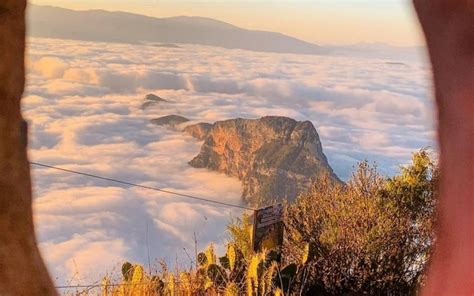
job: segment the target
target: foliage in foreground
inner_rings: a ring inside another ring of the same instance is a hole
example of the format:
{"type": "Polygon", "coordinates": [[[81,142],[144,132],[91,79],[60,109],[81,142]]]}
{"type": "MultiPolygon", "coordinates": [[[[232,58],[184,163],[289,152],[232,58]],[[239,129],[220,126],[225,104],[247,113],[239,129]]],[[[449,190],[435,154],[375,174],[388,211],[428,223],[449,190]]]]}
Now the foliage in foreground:
{"type": "Polygon", "coordinates": [[[253,252],[251,246],[251,224],[248,215],[234,221],[228,227],[231,238],[227,245],[227,253],[222,257],[217,257],[212,245],[198,255],[196,267],[183,271],[170,271],[164,263],[161,272],[151,275],[145,273],[142,266],[125,263],[122,267],[122,282],[115,286],[105,277],[102,287],[102,295],[246,295],[357,295],[361,294],[376,295],[405,295],[414,294],[423,282],[423,276],[434,241],[433,229],[438,171],[425,150],[414,154],[412,164],[403,168],[400,175],[388,179],[380,176],[375,168],[366,162],[360,164],[349,182],[345,185],[335,184],[324,178],[315,184],[311,191],[298,198],[295,203],[287,206],[285,218],[285,241],[281,263],[276,261],[276,252],[265,251],[258,253],[253,252]]]}
{"type": "Polygon", "coordinates": [[[318,294],[342,295],[346,294],[393,295],[407,295],[415,292],[423,281],[423,276],[434,240],[433,227],[436,200],[435,189],[438,171],[425,150],[413,155],[412,164],[402,169],[401,174],[385,180],[377,172],[375,167],[369,166],[366,162],[361,163],[348,184],[332,186],[326,181],[315,184],[312,190],[299,198],[296,202],[288,207],[286,226],[287,242],[285,249],[285,257],[290,260],[299,257],[302,250],[301,246],[309,244],[309,258],[306,266],[309,276],[300,282],[306,286],[311,295],[318,294]]]}

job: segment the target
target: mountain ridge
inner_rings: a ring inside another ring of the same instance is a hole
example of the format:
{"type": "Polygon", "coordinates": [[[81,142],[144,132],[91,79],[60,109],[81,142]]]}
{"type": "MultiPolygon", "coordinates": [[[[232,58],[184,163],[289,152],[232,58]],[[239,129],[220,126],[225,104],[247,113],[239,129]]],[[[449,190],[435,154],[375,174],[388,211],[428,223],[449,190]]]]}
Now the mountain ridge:
{"type": "Polygon", "coordinates": [[[230,49],[238,49],[278,53],[315,54],[328,54],[327,50],[317,45],[289,36],[275,32],[244,29],[222,21],[207,18],[192,16],[184,16],[161,18],[152,17],[128,12],[99,10],[74,10],[50,6],[30,5],[28,10],[29,28],[29,36],[38,37],[92,41],[133,43],[154,42],[192,44],[223,47],[230,49]]]}

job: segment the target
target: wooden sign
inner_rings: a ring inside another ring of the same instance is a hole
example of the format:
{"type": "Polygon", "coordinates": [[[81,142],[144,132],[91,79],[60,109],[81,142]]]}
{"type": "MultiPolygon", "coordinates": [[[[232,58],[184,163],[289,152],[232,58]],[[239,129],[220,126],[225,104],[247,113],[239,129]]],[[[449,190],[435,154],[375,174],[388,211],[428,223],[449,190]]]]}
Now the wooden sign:
{"type": "Polygon", "coordinates": [[[270,250],[279,250],[283,243],[283,206],[284,205],[280,204],[275,205],[260,209],[255,211],[254,216],[253,247],[255,252],[262,251],[263,249],[270,250]]]}

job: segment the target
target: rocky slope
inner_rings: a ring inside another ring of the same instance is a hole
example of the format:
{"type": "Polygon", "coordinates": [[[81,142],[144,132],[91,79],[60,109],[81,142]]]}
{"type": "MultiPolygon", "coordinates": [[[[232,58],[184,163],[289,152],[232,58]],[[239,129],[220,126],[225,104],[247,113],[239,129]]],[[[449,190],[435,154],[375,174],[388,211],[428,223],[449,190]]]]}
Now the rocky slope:
{"type": "Polygon", "coordinates": [[[279,200],[293,200],[301,193],[307,190],[318,177],[327,174],[333,181],[340,182],[330,166],[323,152],[319,136],[312,123],[308,121],[300,122],[284,117],[264,117],[256,120],[242,119],[236,119],[218,122],[209,127],[208,131],[203,130],[203,125],[191,126],[187,128],[190,134],[196,133],[197,138],[204,138],[204,143],[199,154],[190,162],[191,166],[198,168],[206,168],[240,178],[243,185],[243,198],[252,203],[264,203],[274,199],[279,200]]]}
{"type": "Polygon", "coordinates": [[[160,97],[153,94],[147,94],[145,98],[141,108],[144,110],[148,108],[149,107],[158,105],[161,103],[167,103],[168,101],[160,97]]]}
{"type": "Polygon", "coordinates": [[[150,120],[152,124],[154,124],[160,126],[166,126],[175,127],[178,125],[189,121],[188,119],[182,116],[178,115],[169,115],[165,116],[157,118],[150,120]]]}
{"type": "Polygon", "coordinates": [[[199,123],[193,125],[187,126],[184,130],[184,132],[199,140],[204,140],[207,136],[213,125],[209,123],[199,123]]]}

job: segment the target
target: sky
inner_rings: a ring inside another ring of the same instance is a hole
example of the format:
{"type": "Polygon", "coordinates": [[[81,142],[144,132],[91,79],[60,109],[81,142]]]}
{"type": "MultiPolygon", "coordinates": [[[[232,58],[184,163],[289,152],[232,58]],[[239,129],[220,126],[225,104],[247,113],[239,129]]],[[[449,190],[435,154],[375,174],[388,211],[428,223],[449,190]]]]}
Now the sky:
{"type": "Polygon", "coordinates": [[[220,1],[140,0],[29,0],[33,4],[49,5],[80,10],[99,9],[130,12],[157,17],[168,17],[182,15],[208,17],[228,22],[243,28],[273,31],[279,32],[311,42],[323,45],[342,45],[358,43],[386,43],[399,46],[418,46],[424,44],[410,0],[331,0],[295,1],[291,0],[281,1],[262,0],[246,1],[220,1]]]}

